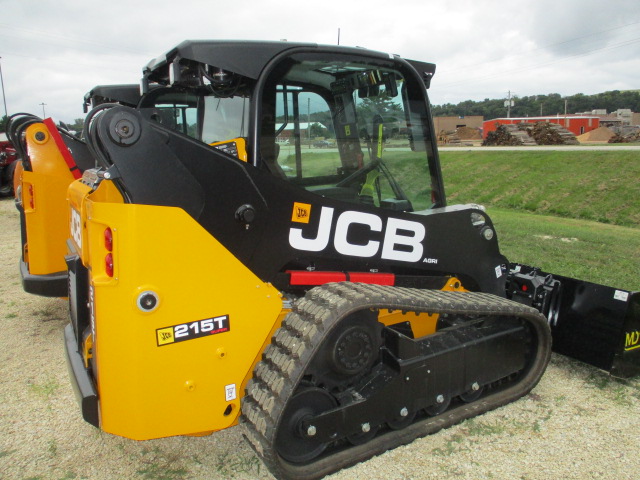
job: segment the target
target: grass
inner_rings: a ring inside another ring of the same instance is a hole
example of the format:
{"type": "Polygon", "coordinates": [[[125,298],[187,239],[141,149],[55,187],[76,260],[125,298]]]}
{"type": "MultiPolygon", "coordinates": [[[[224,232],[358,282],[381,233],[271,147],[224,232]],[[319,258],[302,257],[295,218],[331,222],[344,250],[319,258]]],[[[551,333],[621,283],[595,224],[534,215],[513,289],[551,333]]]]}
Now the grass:
{"type": "Polygon", "coordinates": [[[623,289],[632,290],[640,290],[640,229],[617,226],[588,221],[529,214],[505,209],[488,209],[488,213],[495,224],[502,253],[511,261],[539,267],[544,271],[623,289]]]}
{"type": "Polygon", "coordinates": [[[637,152],[629,151],[511,151],[444,152],[440,154],[447,194],[449,203],[478,203],[489,206],[563,217],[588,220],[625,226],[640,227],[640,159],[637,152]]]}
{"type": "Polygon", "coordinates": [[[475,419],[467,420],[464,425],[467,426],[467,434],[470,436],[479,436],[500,435],[506,432],[506,426],[502,424],[496,422],[492,423],[477,421],[475,419]]]}
{"type": "Polygon", "coordinates": [[[512,151],[444,152],[440,154],[449,204],[464,203],[478,203],[485,206],[495,225],[502,251],[510,261],[536,266],[548,272],[629,290],[640,290],[640,194],[640,157],[636,152],[582,151],[512,151]]]}
{"type": "Polygon", "coordinates": [[[223,478],[234,478],[236,473],[241,474],[251,474],[257,476],[260,474],[261,466],[262,465],[259,459],[255,456],[234,455],[230,457],[227,456],[223,457],[219,456],[216,463],[216,473],[223,478]]]}
{"type": "Polygon", "coordinates": [[[158,447],[142,450],[141,466],[136,472],[139,478],[146,480],[178,480],[186,477],[190,475],[189,469],[184,468],[181,464],[183,460],[174,454],[167,454],[158,447]]]}
{"type": "Polygon", "coordinates": [[[60,387],[59,383],[54,379],[50,379],[45,382],[46,383],[40,384],[29,383],[29,387],[32,392],[48,400],[60,387]]]}

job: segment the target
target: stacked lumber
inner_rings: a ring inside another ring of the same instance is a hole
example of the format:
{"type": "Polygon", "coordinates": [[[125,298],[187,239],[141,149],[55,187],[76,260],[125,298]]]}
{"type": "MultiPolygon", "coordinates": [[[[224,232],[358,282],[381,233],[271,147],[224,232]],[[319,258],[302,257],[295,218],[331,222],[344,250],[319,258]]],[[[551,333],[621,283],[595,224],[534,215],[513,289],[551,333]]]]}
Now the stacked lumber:
{"type": "Polygon", "coordinates": [[[533,137],[538,145],[578,145],[579,143],[574,134],[558,124],[549,122],[536,122],[532,127],[528,125],[527,129],[528,133],[533,137]]]}
{"type": "Polygon", "coordinates": [[[489,132],[482,146],[503,146],[522,145],[526,146],[545,145],[579,145],[578,141],[573,133],[557,124],[548,122],[526,123],[499,125],[494,132],[489,132]]]}
{"type": "Polygon", "coordinates": [[[608,141],[608,143],[625,143],[640,142],[640,128],[637,126],[623,126],[617,128],[615,132],[608,141]]]}
{"type": "Polygon", "coordinates": [[[503,146],[536,145],[535,140],[528,134],[526,130],[519,128],[519,125],[509,124],[498,125],[495,131],[488,133],[487,137],[482,144],[484,146],[503,146]]]}

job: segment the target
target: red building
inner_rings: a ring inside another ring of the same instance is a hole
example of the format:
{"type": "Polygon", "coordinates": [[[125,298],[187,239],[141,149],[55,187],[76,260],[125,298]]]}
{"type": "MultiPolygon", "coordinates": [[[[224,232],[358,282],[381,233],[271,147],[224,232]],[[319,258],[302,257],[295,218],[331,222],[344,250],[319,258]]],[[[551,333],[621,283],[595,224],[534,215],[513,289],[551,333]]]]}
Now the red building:
{"type": "Polygon", "coordinates": [[[559,115],[557,116],[525,117],[513,118],[502,118],[494,119],[483,122],[483,138],[486,138],[489,132],[496,130],[496,125],[509,124],[529,123],[546,122],[558,124],[564,128],[570,131],[577,136],[581,135],[597,128],[600,126],[600,118],[596,116],[559,115]]]}

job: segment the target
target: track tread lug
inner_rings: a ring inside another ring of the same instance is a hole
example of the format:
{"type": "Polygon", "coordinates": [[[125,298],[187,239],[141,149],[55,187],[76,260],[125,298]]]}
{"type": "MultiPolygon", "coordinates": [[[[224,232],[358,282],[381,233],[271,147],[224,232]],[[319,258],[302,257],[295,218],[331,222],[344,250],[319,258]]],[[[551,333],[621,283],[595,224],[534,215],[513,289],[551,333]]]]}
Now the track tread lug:
{"type": "Polygon", "coordinates": [[[550,354],[550,331],[545,319],[534,309],[494,295],[470,292],[451,292],[359,284],[345,282],[322,285],[313,289],[295,303],[263,354],[263,359],[256,366],[253,377],[247,384],[246,395],[242,400],[242,413],[239,421],[245,427],[245,436],[270,470],[278,478],[315,479],[380,454],[389,449],[412,442],[416,438],[424,436],[510,402],[529,392],[537,383],[545,368],[550,354]],[[283,461],[275,451],[275,441],[278,425],[288,400],[294,392],[313,356],[325,337],[342,318],[355,311],[364,309],[381,309],[460,315],[496,315],[519,316],[528,320],[545,341],[530,371],[522,381],[499,395],[488,395],[475,402],[451,409],[439,416],[418,421],[407,428],[380,435],[364,445],[355,446],[320,458],[307,465],[291,465],[283,461]]]}

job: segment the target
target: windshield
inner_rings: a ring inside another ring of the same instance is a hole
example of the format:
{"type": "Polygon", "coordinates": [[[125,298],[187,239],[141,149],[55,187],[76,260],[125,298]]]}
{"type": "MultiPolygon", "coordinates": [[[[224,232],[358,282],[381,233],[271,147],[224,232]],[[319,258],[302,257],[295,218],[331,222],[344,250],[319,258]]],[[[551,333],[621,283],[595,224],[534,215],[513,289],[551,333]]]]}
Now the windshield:
{"type": "Polygon", "coordinates": [[[274,72],[264,94],[261,154],[272,172],[316,194],[356,203],[367,203],[377,207],[401,211],[423,210],[432,207],[432,184],[427,153],[434,148],[429,143],[426,104],[421,88],[413,77],[404,73],[391,62],[367,63],[353,59],[325,61],[319,54],[295,54],[274,72]]]}

